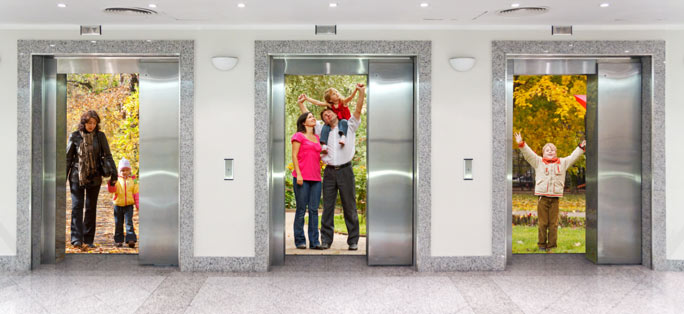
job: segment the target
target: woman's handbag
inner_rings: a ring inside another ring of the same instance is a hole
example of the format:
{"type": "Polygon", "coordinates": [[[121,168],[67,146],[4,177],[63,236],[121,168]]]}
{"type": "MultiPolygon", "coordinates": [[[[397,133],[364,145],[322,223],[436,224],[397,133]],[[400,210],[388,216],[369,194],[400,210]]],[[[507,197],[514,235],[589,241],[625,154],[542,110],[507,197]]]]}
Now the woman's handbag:
{"type": "Polygon", "coordinates": [[[98,137],[98,141],[100,148],[100,168],[103,177],[110,177],[117,174],[116,167],[115,165],[112,165],[106,157],[104,153],[105,151],[105,147],[101,145],[104,142],[106,146],[108,143],[106,140],[102,141],[100,137],[100,136],[105,134],[98,132],[97,137],[98,137]]]}

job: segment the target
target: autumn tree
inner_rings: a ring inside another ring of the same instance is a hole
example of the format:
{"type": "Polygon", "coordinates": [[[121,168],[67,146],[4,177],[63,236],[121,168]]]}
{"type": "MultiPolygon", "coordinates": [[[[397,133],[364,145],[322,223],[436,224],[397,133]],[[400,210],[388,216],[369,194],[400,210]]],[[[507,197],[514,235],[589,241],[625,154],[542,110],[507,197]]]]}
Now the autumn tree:
{"type": "MultiPolygon", "coordinates": [[[[514,83],[513,131],[522,133],[524,139],[531,149],[540,154],[543,146],[547,143],[555,143],[559,157],[569,156],[585,136],[585,108],[575,99],[574,95],[586,95],[586,75],[575,75],[559,76],[545,75],[543,76],[515,76],[514,83]]],[[[514,140],[514,173],[521,175],[530,170],[516,148],[514,140]]],[[[585,159],[580,159],[574,166],[568,170],[571,175],[572,179],[576,183],[577,176],[585,166],[585,159]]]]}
{"type": "Polygon", "coordinates": [[[77,130],[81,115],[89,110],[96,110],[101,119],[100,129],[107,136],[114,159],[118,162],[122,157],[129,160],[134,174],[138,173],[139,130],[138,119],[139,100],[138,95],[138,74],[68,74],[67,79],[67,139],[71,132],[77,130]]]}

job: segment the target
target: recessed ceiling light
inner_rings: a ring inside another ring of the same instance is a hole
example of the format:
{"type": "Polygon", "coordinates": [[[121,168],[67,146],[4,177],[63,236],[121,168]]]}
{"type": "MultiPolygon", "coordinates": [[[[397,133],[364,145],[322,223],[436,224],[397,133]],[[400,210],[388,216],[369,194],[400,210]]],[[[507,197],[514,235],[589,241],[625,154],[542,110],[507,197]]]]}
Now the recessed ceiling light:
{"type": "Polygon", "coordinates": [[[56,5],[60,8],[66,8],[67,6],[67,5],[63,3],[59,3],[56,5]]]}
{"type": "Polygon", "coordinates": [[[145,41],[149,43],[152,42],[152,40],[148,40],[150,39],[147,40],[145,41]]]}
{"type": "Polygon", "coordinates": [[[601,2],[600,7],[605,8],[610,6],[610,4],[608,3],[602,3],[601,2]]]}
{"type": "Polygon", "coordinates": [[[98,42],[94,40],[91,40],[91,44],[92,43],[94,44],[98,42]]]}
{"type": "Polygon", "coordinates": [[[338,4],[336,3],[329,3],[329,7],[334,8],[338,6],[338,4]]]}
{"type": "Polygon", "coordinates": [[[630,50],[626,50],[623,52],[628,53],[630,52],[630,50]]]}
{"type": "Polygon", "coordinates": [[[520,6],[520,4],[518,3],[514,3],[510,5],[512,6],[510,7],[516,8],[520,6]]]}
{"type": "Polygon", "coordinates": [[[246,5],[243,3],[239,3],[236,5],[240,8],[244,8],[246,5]]]}
{"type": "Polygon", "coordinates": [[[51,47],[55,47],[57,45],[53,44],[48,45],[51,47]]]}
{"type": "Polygon", "coordinates": [[[429,4],[427,3],[422,3],[421,2],[420,7],[425,8],[429,6],[429,4]]]}
{"type": "Polygon", "coordinates": [[[151,8],[155,8],[158,6],[155,4],[149,4],[148,7],[151,8]]]}

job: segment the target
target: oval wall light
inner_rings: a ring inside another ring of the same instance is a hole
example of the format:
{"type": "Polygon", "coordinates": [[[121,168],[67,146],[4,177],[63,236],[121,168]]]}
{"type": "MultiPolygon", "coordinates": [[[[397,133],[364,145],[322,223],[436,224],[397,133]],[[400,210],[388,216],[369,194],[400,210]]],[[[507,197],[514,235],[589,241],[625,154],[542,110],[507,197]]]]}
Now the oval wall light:
{"type": "Polygon", "coordinates": [[[475,58],[471,57],[455,57],[449,59],[449,62],[452,68],[457,71],[462,72],[468,71],[472,69],[475,64],[476,60],[475,58]]]}
{"type": "Polygon", "coordinates": [[[238,57],[232,57],[218,56],[216,57],[212,57],[212,63],[215,68],[222,71],[227,71],[233,69],[236,65],[238,61],[238,57]]]}

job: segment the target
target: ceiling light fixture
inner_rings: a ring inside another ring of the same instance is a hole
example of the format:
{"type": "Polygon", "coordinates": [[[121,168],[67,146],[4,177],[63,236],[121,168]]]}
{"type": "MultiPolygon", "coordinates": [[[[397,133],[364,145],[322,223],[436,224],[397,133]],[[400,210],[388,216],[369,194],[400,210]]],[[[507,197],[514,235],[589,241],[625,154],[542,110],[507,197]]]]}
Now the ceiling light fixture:
{"type": "Polygon", "coordinates": [[[518,3],[514,3],[510,5],[512,6],[510,7],[516,8],[520,6],[520,4],[518,3]]]}
{"type": "Polygon", "coordinates": [[[66,8],[67,6],[67,5],[63,3],[60,3],[56,5],[60,8],[66,8]]]}
{"type": "Polygon", "coordinates": [[[429,4],[427,3],[422,3],[421,2],[420,7],[425,8],[429,6],[429,4]]]}
{"type": "Polygon", "coordinates": [[[91,40],[91,44],[92,43],[94,44],[98,42],[94,40],[91,40]]]}
{"type": "Polygon", "coordinates": [[[151,8],[155,8],[158,6],[155,4],[149,4],[148,7],[151,8]]]}
{"type": "Polygon", "coordinates": [[[246,5],[243,3],[238,3],[237,6],[239,8],[245,8],[246,5]]]}
{"type": "Polygon", "coordinates": [[[335,8],[339,5],[336,3],[331,3],[330,2],[329,7],[334,8],[335,8]]]}
{"type": "Polygon", "coordinates": [[[601,8],[605,8],[610,6],[610,4],[608,3],[601,3],[600,6],[601,8]]]}

